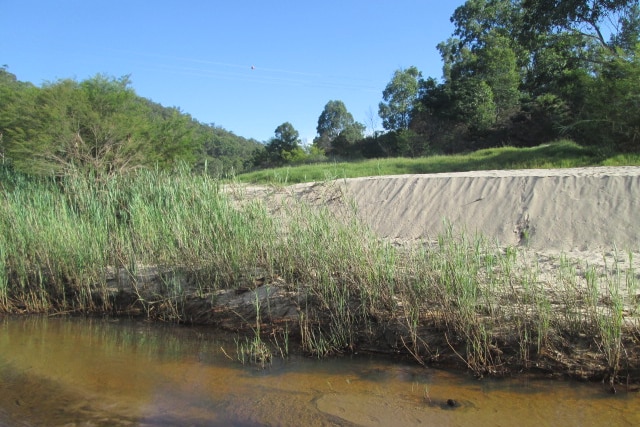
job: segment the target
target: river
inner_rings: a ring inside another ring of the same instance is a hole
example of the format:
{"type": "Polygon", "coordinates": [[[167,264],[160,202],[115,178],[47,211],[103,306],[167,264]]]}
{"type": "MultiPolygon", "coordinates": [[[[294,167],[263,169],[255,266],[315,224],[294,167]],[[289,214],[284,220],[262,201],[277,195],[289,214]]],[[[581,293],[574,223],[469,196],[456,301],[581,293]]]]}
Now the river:
{"type": "Polygon", "coordinates": [[[160,324],[137,320],[31,316],[0,318],[0,425],[5,426],[315,426],[543,426],[552,425],[575,426],[640,426],[640,394],[619,388],[617,395],[608,394],[601,385],[564,380],[533,379],[527,376],[505,379],[475,379],[468,374],[425,368],[411,362],[364,355],[353,355],[322,360],[297,356],[277,357],[265,368],[237,361],[237,345],[242,339],[207,328],[160,324]]]}

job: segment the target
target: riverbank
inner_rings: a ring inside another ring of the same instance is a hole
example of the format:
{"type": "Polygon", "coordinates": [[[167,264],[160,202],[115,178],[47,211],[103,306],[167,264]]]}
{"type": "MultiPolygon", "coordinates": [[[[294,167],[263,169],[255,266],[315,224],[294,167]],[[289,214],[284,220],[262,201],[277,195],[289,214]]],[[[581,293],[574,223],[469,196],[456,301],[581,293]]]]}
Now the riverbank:
{"type": "Polygon", "coordinates": [[[366,178],[281,187],[224,186],[206,177],[178,177],[143,173],[131,179],[102,184],[74,181],[41,187],[15,185],[2,206],[4,270],[0,271],[2,308],[10,312],[95,313],[144,316],[165,321],[209,325],[256,338],[247,341],[242,351],[261,350],[260,362],[288,347],[315,356],[364,351],[408,355],[424,365],[459,366],[481,376],[533,372],[607,381],[614,389],[615,384],[640,381],[638,248],[640,168],[592,168],[534,171],[507,171],[366,178]]]}
{"type": "MultiPolygon", "coordinates": [[[[406,257],[406,262],[415,267],[415,257],[432,257],[430,262],[419,261],[429,272],[418,280],[432,281],[434,290],[399,289],[383,309],[370,310],[350,348],[327,351],[365,351],[413,355],[420,363],[464,367],[480,375],[502,375],[526,371],[608,381],[640,380],[640,356],[637,340],[639,328],[640,217],[640,167],[608,167],[547,170],[491,171],[363,178],[279,187],[238,186],[226,188],[237,204],[262,202],[273,216],[286,219],[297,204],[327,211],[331,218],[347,223],[357,219],[394,250],[394,257],[406,257]],[[470,274],[445,277],[432,271],[451,268],[463,269],[470,274]],[[419,304],[411,298],[429,298],[419,304]]],[[[287,328],[289,338],[303,341],[306,332],[300,314],[313,311],[317,327],[329,329],[334,313],[315,300],[313,287],[289,283],[279,276],[270,277],[268,272],[254,272],[242,280],[236,290],[218,291],[214,305],[207,309],[194,300],[194,323],[216,324],[230,330],[282,332],[287,328]],[[260,313],[260,324],[255,323],[257,308],[260,313]]],[[[347,303],[359,310],[359,294],[347,303]]]]}

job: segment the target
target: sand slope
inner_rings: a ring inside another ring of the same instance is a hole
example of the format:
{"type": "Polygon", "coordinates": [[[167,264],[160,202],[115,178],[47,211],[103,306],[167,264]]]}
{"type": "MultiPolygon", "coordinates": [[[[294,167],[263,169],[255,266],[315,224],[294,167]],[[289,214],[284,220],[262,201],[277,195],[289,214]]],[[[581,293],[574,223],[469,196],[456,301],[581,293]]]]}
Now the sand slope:
{"type": "Polygon", "coordinates": [[[358,215],[375,233],[398,244],[409,244],[416,241],[435,241],[444,230],[445,221],[452,224],[456,233],[463,231],[469,235],[479,233],[503,247],[514,245],[535,253],[544,261],[556,260],[560,254],[590,265],[612,266],[614,261],[621,267],[629,267],[629,253],[633,259],[632,265],[640,277],[640,166],[521,170],[500,170],[434,174],[383,176],[337,180],[328,182],[299,184],[279,189],[251,186],[242,188],[244,196],[263,198],[273,209],[280,204],[303,200],[314,205],[328,205],[339,218],[354,205],[358,215]]]}
{"type": "Polygon", "coordinates": [[[541,170],[485,171],[458,173],[390,176],[342,180],[347,195],[354,197],[361,218],[383,237],[404,240],[435,238],[443,229],[444,220],[451,222],[458,230],[465,229],[469,233],[478,232],[497,241],[502,245],[528,244],[529,248],[560,251],[610,251],[615,245],[618,249],[637,251],[640,247],[640,167],[596,167],[584,168],[541,170]]]}

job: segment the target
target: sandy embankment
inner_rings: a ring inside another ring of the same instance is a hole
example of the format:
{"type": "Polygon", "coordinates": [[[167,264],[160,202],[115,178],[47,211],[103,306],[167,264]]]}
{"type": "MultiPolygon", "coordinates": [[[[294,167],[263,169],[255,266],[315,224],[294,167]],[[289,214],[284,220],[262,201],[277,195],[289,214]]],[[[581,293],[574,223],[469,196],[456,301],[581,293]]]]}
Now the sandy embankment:
{"type": "Polygon", "coordinates": [[[414,175],[383,176],[340,180],[319,184],[297,184],[278,191],[257,187],[247,187],[247,192],[272,198],[283,193],[318,204],[328,204],[338,214],[345,209],[345,200],[353,200],[359,217],[378,235],[399,244],[435,240],[444,229],[445,220],[451,223],[456,230],[471,234],[478,233],[497,242],[501,246],[520,246],[538,254],[544,259],[556,258],[561,254],[594,265],[612,264],[616,249],[621,267],[628,267],[630,252],[636,268],[640,269],[640,167],[590,167],[565,169],[484,171],[414,175]]]}
{"type": "Polygon", "coordinates": [[[347,192],[355,197],[361,217],[381,236],[397,240],[432,239],[442,232],[444,219],[450,222],[459,230],[464,229],[469,233],[477,232],[498,242],[501,246],[520,245],[540,253],[553,256],[561,253],[594,264],[602,264],[604,254],[612,255],[617,247],[619,259],[628,261],[628,251],[640,254],[640,167],[600,167],[544,170],[494,171],[357,179],[346,181],[347,192]]]}
{"type": "MultiPolygon", "coordinates": [[[[445,221],[453,225],[454,233],[463,231],[468,235],[479,234],[495,242],[499,249],[515,245],[528,267],[533,262],[539,273],[535,282],[548,287],[550,307],[561,315],[565,301],[555,273],[564,272],[560,280],[566,280],[566,272],[585,277],[584,266],[620,267],[626,274],[613,276],[604,270],[598,270],[605,280],[599,282],[601,296],[597,304],[605,313],[610,303],[609,279],[614,276],[615,285],[635,282],[633,289],[620,289],[624,299],[623,320],[637,332],[640,269],[640,167],[599,167],[545,170],[483,171],[460,173],[371,177],[292,185],[287,187],[247,186],[224,187],[238,203],[261,199],[274,215],[283,215],[285,221],[289,210],[283,207],[302,202],[315,206],[326,206],[339,218],[350,218],[355,213],[374,233],[398,246],[431,243],[445,230],[445,221]],[[558,270],[562,253],[576,266],[576,270],[558,270]],[[631,257],[634,270],[628,270],[631,257]]],[[[214,324],[233,330],[240,330],[245,318],[255,318],[255,300],[270,301],[261,305],[269,308],[269,313],[263,313],[263,320],[277,327],[276,319],[295,321],[298,317],[297,297],[290,292],[282,278],[265,278],[276,286],[262,286],[254,282],[253,291],[217,290],[214,298],[193,298],[189,300],[189,319],[195,323],[214,324]]],[[[603,354],[591,340],[583,342],[578,337],[576,342],[562,344],[563,353],[553,348],[540,354],[538,362],[552,371],[587,377],[608,372],[603,354]]],[[[380,323],[381,330],[370,337],[370,348],[381,351],[398,348],[398,337],[406,333],[402,325],[402,313],[390,313],[390,318],[380,323]]],[[[446,335],[427,334],[428,346],[446,351],[448,345],[453,351],[450,356],[454,361],[460,355],[451,346],[446,335]]],[[[625,347],[625,366],[636,372],[640,353],[636,341],[625,347]]],[[[512,352],[518,344],[507,344],[512,352]]],[[[508,342],[514,337],[502,337],[508,342]]]]}

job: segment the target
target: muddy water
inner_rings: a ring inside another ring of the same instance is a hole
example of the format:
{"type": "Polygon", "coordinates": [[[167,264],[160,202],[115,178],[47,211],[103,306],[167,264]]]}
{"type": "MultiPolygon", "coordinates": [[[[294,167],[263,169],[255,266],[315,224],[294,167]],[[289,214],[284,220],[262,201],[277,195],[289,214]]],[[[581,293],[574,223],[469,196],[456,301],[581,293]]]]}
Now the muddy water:
{"type": "Polygon", "coordinates": [[[297,357],[276,361],[264,370],[227,359],[237,355],[235,339],[215,336],[210,329],[158,325],[145,322],[86,319],[28,317],[0,319],[0,426],[167,426],[266,425],[321,426],[326,425],[401,426],[530,426],[561,425],[567,426],[640,425],[640,395],[633,393],[606,394],[600,386],[563,381],[505,380],[474,380],[467,375],[422,368],[413,364],[361,356],[322,361],[297,357]],[[446,403],[449,399],[456,400],[453,408],[446,403]]]}

